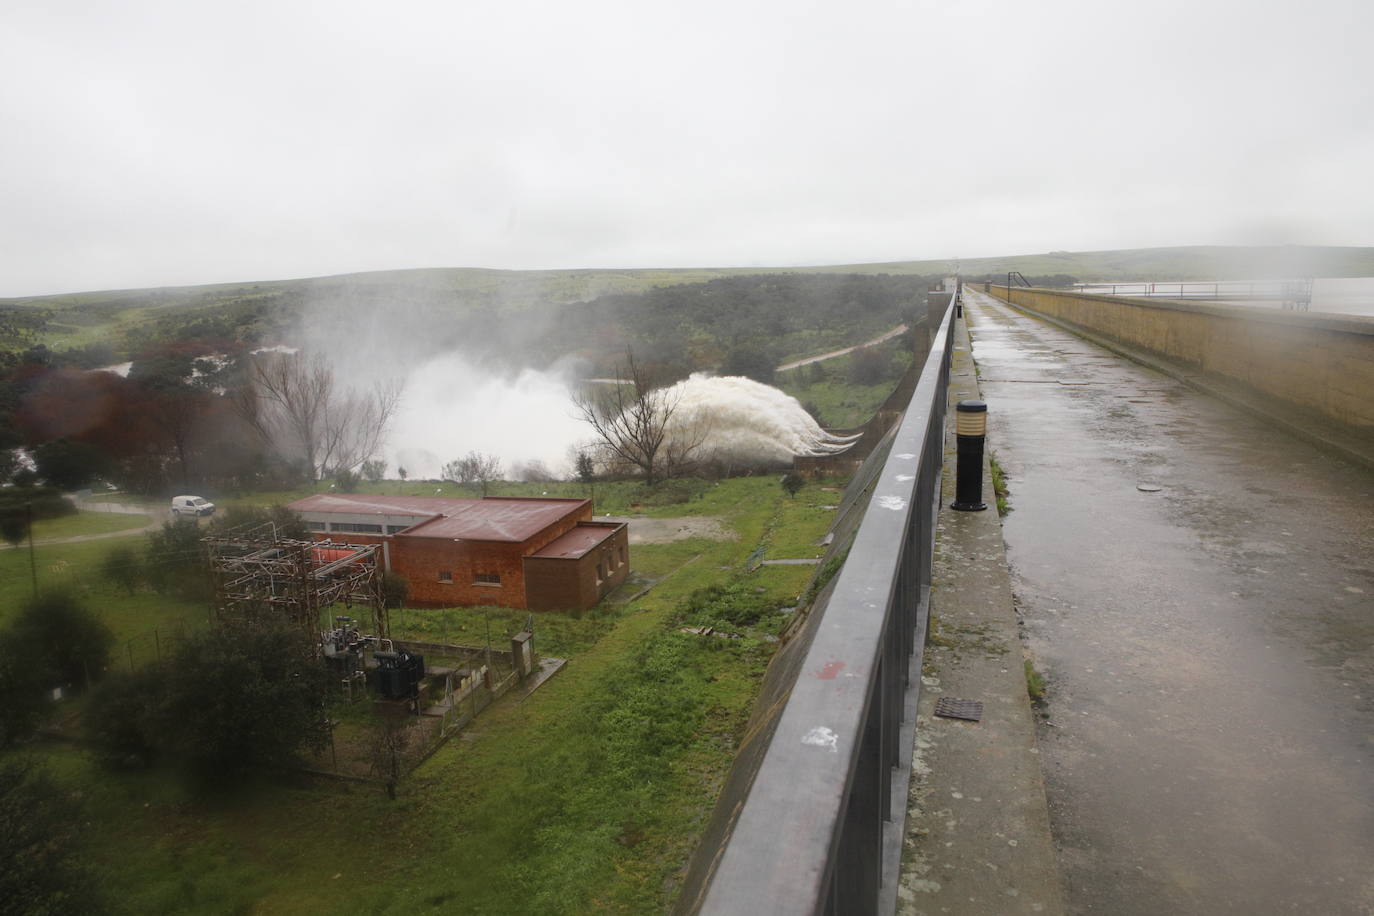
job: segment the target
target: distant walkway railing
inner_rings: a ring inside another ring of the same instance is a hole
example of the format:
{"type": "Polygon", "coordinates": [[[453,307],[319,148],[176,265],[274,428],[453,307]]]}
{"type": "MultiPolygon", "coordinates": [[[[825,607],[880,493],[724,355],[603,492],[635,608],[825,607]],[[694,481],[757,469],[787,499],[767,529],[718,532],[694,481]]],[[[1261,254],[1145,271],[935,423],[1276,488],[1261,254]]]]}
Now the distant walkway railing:
{"type": "Polygon", "coordinates": [[[900,861],[923,647],[928,616],[932,557],[939,497],[954,308],[946,308],[913,394],[876,481],[867,510],[828,601],[814,624],[814,637],[787,692],[755,777],[737,806],[737,816],[718,848],[708,849],[709,871],[684,908],[702,913],[756,916],[768,913],[869,913],[894,906],[897,870],[900,861]]]}
{"type": "Polygon", "coordinates": [[[1275,281],[1190,281],[1109,283],[1076,283],[1073,289],[1086,294],[1183,300],[1250,302],[1278,302],[1286,310],[1306,311],[1310,308],[1313,284],[1311,279],[1275,281]]]}

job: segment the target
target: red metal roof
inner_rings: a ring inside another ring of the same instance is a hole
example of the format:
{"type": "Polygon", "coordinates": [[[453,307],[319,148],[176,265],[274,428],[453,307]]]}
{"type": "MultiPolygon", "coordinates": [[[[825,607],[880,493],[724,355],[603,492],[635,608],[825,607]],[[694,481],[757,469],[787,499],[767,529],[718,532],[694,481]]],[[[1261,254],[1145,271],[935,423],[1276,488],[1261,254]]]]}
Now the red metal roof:
{"type": "Polygon", "coordinates": [[[608,524],[604,523],[580,523],[576,526],[531,556],[543,558],[554,558],[575,559],[585,555],[588,551],[609,539],[619,529],[625,527],[625,523],[608,524]]]}
{"type": "Polygon", "coordinates": [[[577,498],[556,499],[503,497],[464,498],[416,497],[348,494],[317,494],[291,503],[287,507],[299,513],[324,513],[429,516],[428,520],[419,522],[398,536],[413,537],[518,542],[524,541],[561,519],[589,504],[589,500],[577,498]]]}
{"type": "Polygon", "coordinates": [[[290,503],[287,508],[300,513],[311,512],[331,512],[355,514],[371,513],[389,515],[435,516],[443,514],[475,501],[470,499],[349,494],[330,494],[313,495],[290,503]]]}

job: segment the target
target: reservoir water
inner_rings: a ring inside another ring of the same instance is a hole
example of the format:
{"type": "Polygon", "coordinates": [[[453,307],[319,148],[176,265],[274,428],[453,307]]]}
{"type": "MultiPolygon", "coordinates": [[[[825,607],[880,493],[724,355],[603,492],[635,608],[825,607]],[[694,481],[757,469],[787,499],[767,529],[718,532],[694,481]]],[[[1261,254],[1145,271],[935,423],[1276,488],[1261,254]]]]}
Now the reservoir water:
{"type": "MultiPolygon", "coordinates": [[[[1205,301],[1221,301],[1239,304],[1279,307],[1285,281],[1266,280],[1246,281],[1229,280],[1209,281],[1172,281],[1087,284],[1081,288],[1083,292],[1132,297],[1138,296],[1205,301]]],[[[1317,278],[1312,281],[1310,312],[1374,316],[1374,277],[1354,278],[1317,278]]]]}

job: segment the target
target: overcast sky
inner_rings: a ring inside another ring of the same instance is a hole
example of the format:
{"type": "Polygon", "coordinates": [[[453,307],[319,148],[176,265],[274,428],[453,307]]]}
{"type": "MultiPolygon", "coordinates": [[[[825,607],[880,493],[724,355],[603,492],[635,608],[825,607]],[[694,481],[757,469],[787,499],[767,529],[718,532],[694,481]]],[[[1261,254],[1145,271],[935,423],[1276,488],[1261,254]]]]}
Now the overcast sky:
{"type": "Polygon", "coordinates": [[[1374,244],[1374,5],[1365,0],[1149,0],[865,2],[443,0],[439,2],[250,2],[5,0],[0,22],[0,296],[314,275],[376,269],[440,266],[535,268],[820,264],[1200,243],[1374,244]]]}

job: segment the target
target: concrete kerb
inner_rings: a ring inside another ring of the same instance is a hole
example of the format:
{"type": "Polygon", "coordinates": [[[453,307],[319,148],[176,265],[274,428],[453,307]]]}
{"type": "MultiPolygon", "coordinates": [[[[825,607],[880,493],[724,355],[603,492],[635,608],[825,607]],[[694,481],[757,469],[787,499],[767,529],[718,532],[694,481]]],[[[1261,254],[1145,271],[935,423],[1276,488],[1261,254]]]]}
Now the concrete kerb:
{"type": "Polygon", "coordinates": [[[1237,383],[1229,383],[1142,350],[1135,348],[1040,311],[993,296],[982,294],[1001,305],[1061,329],[1111,352],[1165,375],[1206,395],[1213,397],[1282,429],[1290,434],[1367,468],[1374,469],[1374,442],[1364,440],[1312,418],[1308,413],[1276,403],[1271,399],[1244,389],[1237,383]]]}
{"type": "MultiPolygon", "coordinates": [[[[1065,908],[1051,832],[1032,709],[1026,689],[1021,646],[1001,530],[992,489],[989,455],[984,456],[984,487],[988,511],[955,513],[948,508],[954,497],[954,473],[945,474],[936,545],[931,626],[918,720],[897,910],[900,914],[1061,914],[1065,908]],[[933,717],[934,704],[940,695],[982,701],[985,713],[977,723],[933,717]]],[[[946,431],[946,467],[954,468],[954,402],[979,396],[967,330],[957,326],[949,395],[951,406],[946,431]]]]}

